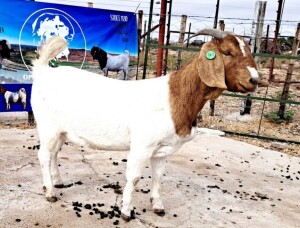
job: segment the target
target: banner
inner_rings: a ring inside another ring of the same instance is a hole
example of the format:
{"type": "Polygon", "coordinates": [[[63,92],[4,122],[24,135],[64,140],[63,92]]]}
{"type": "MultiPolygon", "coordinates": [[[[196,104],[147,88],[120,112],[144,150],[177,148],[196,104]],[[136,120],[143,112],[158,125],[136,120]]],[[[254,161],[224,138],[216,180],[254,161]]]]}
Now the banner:
{"type": "Polygon", "coordinates": [[[32,60],[36,58],[36,51],[38,46],[43,42],[53,36],[59,36],[63,37],[68,41],[69,45],[65,50],[56,57],[55,62],[59,65],[65,65],[78,67],[90,71],[100,70],[99,63],[93,60],[90,51],[93,46],[97,46],[111,54],[121,54],[128,50],[131,58],[136,58],[138,54],[138,44],[136,15],[133,13],[120,11],[96,9],[92,8],[46,3],[27,1],[20,1],[1,0],[0,11],[0,112],[7,111],[31,111],[30,100],[32,77],[31,79],[32,60]],[[24,102],[24,93],[26,98],[26,102],[24,102]]]}

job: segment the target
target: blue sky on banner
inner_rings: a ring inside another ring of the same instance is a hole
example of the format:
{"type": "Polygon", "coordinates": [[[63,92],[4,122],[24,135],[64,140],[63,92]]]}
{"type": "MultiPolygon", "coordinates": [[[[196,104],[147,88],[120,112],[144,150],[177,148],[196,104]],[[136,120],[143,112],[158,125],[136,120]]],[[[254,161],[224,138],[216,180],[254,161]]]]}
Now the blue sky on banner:
{"type": "Polygon", "coordinates": [[[109,52],[117,54],[122,53],[127,49],[133,55],[137,55],[137,25],[135,13],[130,12],[98,9],[66,5],[18,0],[16,1],[2,0],[0,10],[0,38],[9,40],[13,44],[17,44],[37,46],[46,35],[52,36],[50,22],[56,21],[55,26],[59,27],[61,33],[65,32],[65,37],[69,42],[71,48],[79,49],[83,48],[90,50],[92,46],[97,45],[109,52]],[[46,27],[51,31],[45,32],[46,27]],[[18,12],[17,16],[14,12],[18,12]],[[40,28],[43,24],[43,29],[40,28]]]}

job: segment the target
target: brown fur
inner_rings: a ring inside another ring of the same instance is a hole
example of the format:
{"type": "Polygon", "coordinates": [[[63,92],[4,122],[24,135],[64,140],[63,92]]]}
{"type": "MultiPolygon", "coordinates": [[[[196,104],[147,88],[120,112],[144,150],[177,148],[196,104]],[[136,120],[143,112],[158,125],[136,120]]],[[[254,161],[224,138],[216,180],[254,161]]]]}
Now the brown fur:
{"type": "Polygon", "coordinates": [[[225,89],[211,88],[202,82],[199,76],[197,68],[195,66],[198,60],[196,57],[194,60],[179,71],[173,72],[170,76],[169,86],[170,92],[170,99],[171,113],[174,124],[176,130],[176,134],[183,137],[190,134],[192,126],[196,126],[197,120],[197,116],[200,111],[208,100],[217,98],[223,91],[225,89]]]}
{"type": "Polygon", "coordinates": [[[252,91],[257,87],[249,82],[251,76],[247,66],[256,67],[248,45],[245,46],[246,57],[243,55],[239,47],[239,43],[233,35],[228,35],[222,40],[213,39],[213,40],[203,45],[199,54],[190,62],[181,69],[170,74],[169,87],[171,113],[177,135],[184,137],[190,134],[192,126],[197,126],[196,122],[197,116],[207,101],[215,99],[226,89],[236,92],[247,92],[252,91]],[[216,57],[212,60],[206,59],[206,54],[208,50],[212,50],[216,53],[216,57]],[[230,55],[224,55],[229,52],[232,54],[230,55]]]}

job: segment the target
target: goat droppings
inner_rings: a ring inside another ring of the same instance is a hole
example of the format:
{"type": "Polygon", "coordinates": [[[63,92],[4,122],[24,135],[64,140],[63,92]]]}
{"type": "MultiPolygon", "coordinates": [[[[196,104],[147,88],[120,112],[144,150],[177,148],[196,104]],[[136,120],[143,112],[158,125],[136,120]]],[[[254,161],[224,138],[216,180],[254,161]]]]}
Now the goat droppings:
{"type": "MultiPolygon", "coordinates": [[[[81,214],[78,212],[82,212],[84,216],[86,213],[85,214],[83,210],[88,210],[87,216],[88,215],[93,216],[97,216],[98,218],[98,220],[109,218],[110,219],[117,218],[121,218],[121,211],[119,207],[115,205],[110,206],[111,209],[107,211],[105,211],[101,208],[100,210],[100,207],[102,207],[106,204],[102,203],[86,203],[82,209],[78,208],[79,206],[82,207],[83,203],[75,202],[73,202],[72,205],[74,206],[73,210],[74,210],[77,217],[81,217],[81,214]]],[[[119,224],[119,220],[118,219],[113,222],[114,225],[118,225],[119,224]]]]}

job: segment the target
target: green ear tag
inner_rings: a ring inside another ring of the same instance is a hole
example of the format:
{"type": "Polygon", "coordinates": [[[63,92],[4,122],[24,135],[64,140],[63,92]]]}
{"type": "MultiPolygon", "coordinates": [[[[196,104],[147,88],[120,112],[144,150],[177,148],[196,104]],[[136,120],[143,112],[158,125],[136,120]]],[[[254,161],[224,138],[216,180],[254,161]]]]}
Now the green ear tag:
{"type": "Polygon", "coordinates": [[[208,51],[206,54],[206,58],[210,60],[214,59],[216,55],[214,51],[208,51]]]}

